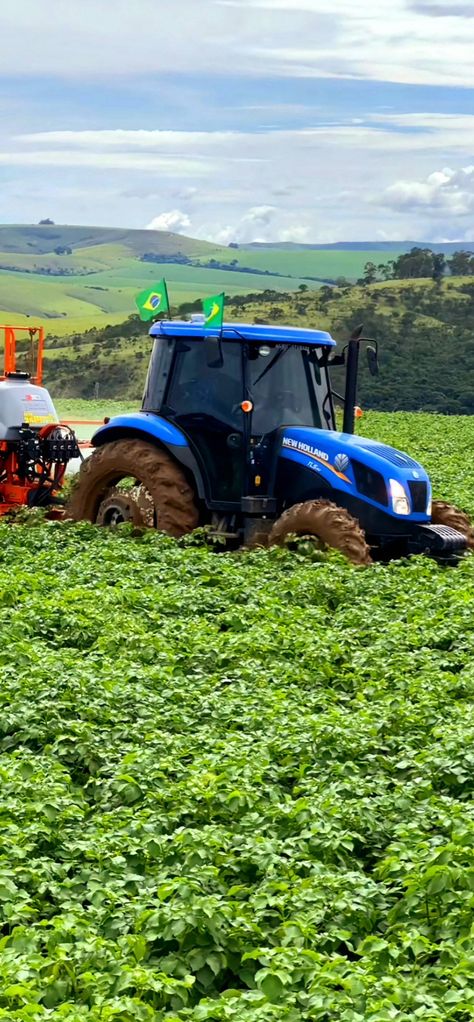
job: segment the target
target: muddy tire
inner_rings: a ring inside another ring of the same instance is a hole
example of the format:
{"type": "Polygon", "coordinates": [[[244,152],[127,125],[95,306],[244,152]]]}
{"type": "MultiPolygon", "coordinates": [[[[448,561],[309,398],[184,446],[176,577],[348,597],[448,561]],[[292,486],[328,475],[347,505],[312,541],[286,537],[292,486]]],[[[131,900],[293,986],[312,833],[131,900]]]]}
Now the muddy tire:
{"type": "Polygon", "coordinates": [[[199,516],[195,501],[195,495],[182,470],[167,452],[143,440],[125,439],[109,443],[99,448],[82,463],[78,479],[71,496],[68,513],[75,520],[97,521],[100,507],[121,480],[128,477],[134,479],[146,490],[154,505],[154,523],[157,529],[177,538],[192,531],[198,524],[199,516]]]}
{"type": "Polygon", "coordinates": [[[431,519],[432,523],[451,527],[464,535],[467,540],[467,545],[469,549],[474,549],[474,529],[468,515],[453,505],[443,501],[433,501],[431,519]]]}
{"type": "Polygon", "coordinates": [[[324,546],[331,547],[340,551],[352,564],[365,565],[371,564],[370,549],[365,539],[365,535],[356,519],[345,509],[327,500],[314,500],[294,505],[284,512],[274,525],[269,535],[269,545],[283,545],[286,539],[293,534],[317,537],[324,546]]]}
{"type": "Polygon", "coordinates": [[[125,493],[116,488],[112,488],[104,499],[100,503],[96,519],[96,524],[104,526],[114,526],[124,522],[128,522],[139,527],[146,527],[146,520],[136,499],[133,490],[129,493],[125,493]]]}

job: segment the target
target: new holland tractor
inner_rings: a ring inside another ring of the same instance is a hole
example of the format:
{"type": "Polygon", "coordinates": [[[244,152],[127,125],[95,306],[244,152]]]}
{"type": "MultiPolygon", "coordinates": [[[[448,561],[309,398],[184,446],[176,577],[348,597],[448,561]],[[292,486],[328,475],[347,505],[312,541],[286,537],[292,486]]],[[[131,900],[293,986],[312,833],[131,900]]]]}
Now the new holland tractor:
{"type": "MultiPolygon", "coordinates": [[[[203,524],[229,545],[282,544],[295,534],[313,537],[325,546],[335,547],[356,564],[422,552],[449,562],[474,545],[474,533],[466,514],[452,506],[432,499],[430,480],[422,465],[402,452],[353,433],[360,344],[369,340],[356,331],[340,355],[334,355],[335,341],[328,332],[279,326],[226,324],[218,332],[205,326],[202,316],[188,322],[164,321],[154,323],[149,332],[154,339],[141,411],[114,417],[98,429],[93,438],[94,453],[83,462],[70,505],[71,516],[108,526],[127,521],[140,525],[150,525],[178,538],[203,524]],[[346,364],[343,432],[337,430],[330,374],[332,366],[346,364]]],[[[371,372],[377,372],[377,348],[372,344],[366,348],[371,372]]]]}

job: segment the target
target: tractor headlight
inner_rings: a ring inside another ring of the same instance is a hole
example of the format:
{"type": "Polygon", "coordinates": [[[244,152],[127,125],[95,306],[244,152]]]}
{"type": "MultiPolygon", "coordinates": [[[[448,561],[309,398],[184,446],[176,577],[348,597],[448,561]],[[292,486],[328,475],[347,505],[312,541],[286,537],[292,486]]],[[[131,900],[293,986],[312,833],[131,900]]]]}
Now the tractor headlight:
{"type": "Polygon", "coordinates": [[[396,480],[390,478],[389,485],[392,507],[395,514],[404,515],[410,515],[410,504],[405,490],[402,484],[396,480]]]}

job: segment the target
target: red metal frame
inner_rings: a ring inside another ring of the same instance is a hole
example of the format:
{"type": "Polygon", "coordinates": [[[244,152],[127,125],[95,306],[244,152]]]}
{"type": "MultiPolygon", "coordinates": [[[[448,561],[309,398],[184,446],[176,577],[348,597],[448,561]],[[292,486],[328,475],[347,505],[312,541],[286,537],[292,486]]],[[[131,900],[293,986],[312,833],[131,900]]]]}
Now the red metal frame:
{"type": "MultiPolygon", "coordinates": [[[[10,373],[16,372],[16,347],[19,334],[29,334],[31,342],[31,351],[36,367],[30,378],[32,384],[42,385],[45,334],[42,326],[9,325],[0,325],[0,340],[3,332],[4,342],[4,363],[3,374],[0,373],[0,380],[5,380],[10,373]]],[[[8,441],[1,441],[0,448],[7,456],[2,466],[7,478],[0,486],[0,517],[27,504],[32,490],[38,489],[39,483],[26,482],[19,474],[17,457],[15,452],[9,449],[8,441]]],[[[59,492],[67,466],[59,463],[50,469],[50,475],[52,480],[51,489],[52,494],[59,492]]],[[[48,509],[48,517],[61,518],[64,514],[64,509],[52,507],[48,509]]],[[[46,437],[59,424],[53,423],[43,427],[39,434],[46,437]]]]}
{"type": "Polygon", "coordinates": [[[0,375],[0,379],[5,379],[8,374],[16,371],[16,349],[17,333],[21,332],[30,334],[32,345],[35,337],[37,339],[36,360],[36,370],[31,379],[32,384],[42,385],[44,344],[45,336],[43,327],[26,326],[0,325],[0,332],[3,331],[4,339],[4,368],[3,375],[0,375]]]}

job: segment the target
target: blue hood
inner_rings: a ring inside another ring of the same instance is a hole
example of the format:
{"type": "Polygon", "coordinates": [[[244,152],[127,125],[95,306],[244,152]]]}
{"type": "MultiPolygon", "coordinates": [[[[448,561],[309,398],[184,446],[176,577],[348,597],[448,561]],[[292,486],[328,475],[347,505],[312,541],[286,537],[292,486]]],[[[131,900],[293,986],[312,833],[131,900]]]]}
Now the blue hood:
{"type": "Polygon", "coordinates": [[[386,513],[393,514],[392,509],[358,492],[352,461],[380,474],[388,485],[389,480],[395,480],[403,486],[411,506],[410,521],[429,522],[428,508],[431,500],[431,487],[429,478],[424,468],[408,455],[380,442],[351,434],[304,427],[285,427],[282,432],[280,456],[299,463],[319,475],[333,488],[355,497],[359,496],[374,507],[382,507],[386,513]],[[424,511],[413,511],[412,483],[426,483],[426,503],[424,511]]]}

